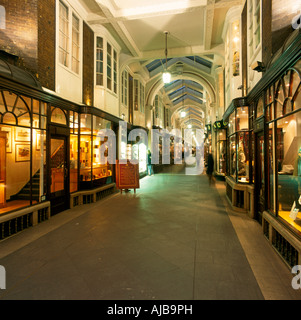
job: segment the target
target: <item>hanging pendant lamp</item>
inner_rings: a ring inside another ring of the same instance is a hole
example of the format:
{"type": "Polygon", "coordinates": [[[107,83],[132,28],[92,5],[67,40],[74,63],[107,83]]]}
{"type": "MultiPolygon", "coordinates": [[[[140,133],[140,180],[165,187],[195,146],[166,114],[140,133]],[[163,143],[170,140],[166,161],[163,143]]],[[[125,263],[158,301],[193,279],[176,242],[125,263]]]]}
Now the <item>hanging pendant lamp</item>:
{"type": "Polygon", "coordinates": [[[169,73],[167,70],[167,56],[168,52],[167,47],[167,35],[170,33],[167,31],[164,32],[165,36],[165,53],[166,65],[165,72],[164,70],[162,77],[163,75],[163,83],[165,84],[170,83],[171,77],[170,71],[169,73]]]}

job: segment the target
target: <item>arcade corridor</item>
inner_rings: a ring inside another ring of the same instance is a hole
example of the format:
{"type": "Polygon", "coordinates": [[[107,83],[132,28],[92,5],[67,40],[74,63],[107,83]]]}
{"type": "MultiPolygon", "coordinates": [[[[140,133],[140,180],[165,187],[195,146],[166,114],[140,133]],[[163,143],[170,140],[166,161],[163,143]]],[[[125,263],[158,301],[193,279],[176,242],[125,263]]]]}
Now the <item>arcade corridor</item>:
{"type": "Polygon", "coordinates": [[[0,264],[6,267],[7,279],[7,289],[0,292],[0,299],[44,299],[161,300],[181,299],[186,300],[233,299],[238,300],[250,299],[259,300],[284,299],[292,300],[301,298],[301,292],[291,288],[292,274],[264,238],[259,223],[243,214],[233,212],[229,210],[224,196],[225,182],[217,181],[215,186],[209,188],[206,175],[193,176],[177,173],[174,166],[173,171],[143,178],[140,182],[140,189],[126,193],[117,193],[93,204],[84,205],[62,212],[37,226],[26,230],[0,243],[0,264]]]}

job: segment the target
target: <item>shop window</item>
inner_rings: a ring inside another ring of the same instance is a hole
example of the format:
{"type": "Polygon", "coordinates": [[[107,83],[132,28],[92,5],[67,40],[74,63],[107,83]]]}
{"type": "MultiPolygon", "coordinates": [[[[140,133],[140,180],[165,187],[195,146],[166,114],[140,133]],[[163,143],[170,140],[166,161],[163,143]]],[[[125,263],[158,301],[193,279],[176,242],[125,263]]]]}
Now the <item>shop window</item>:
{"type": "Polygon", "coordinates": [[[229,135],[230,135],[235,132],[235,113],[232,113],[229,118],[229,122],[228,127],[229,125],[228,134],[229,135]]]}
{"type": "Polygon", "coordinates": [[[258,118],[262,116],[264,112],[264,105],[263,100],[261,97],[258,101],[256,109],[256,118],[258,118]]]}
{"type": "Polygon", "coordinates": [[[226,130],[224,129],[217,131],[217,162],[216,164],[217,172],[221,174],[225,174],[226,172],[226,130]]]}
{"type": "Polygon", "coordinates": [[[228,160],[229,170],[230,176],[232,176],[236,182],[248,183],[250,176],[250,161],[249,138],[249,107],[247,106],[235,108],[229,117],[228,140],[228,152],[229,156],[228,160]]]}
{"type": "Polygon", "coordinates": [[[18,117],[18,125],[23,126],[30,127],[31,123],[31,118],[29,113],[25,113],[27,114],[24,114],[18,117]]]}
{"type": "Polygon", "coordinates": [[[246,107],[239,107],[241,108],[237,108],[236,119],[236,131],[243,130],[248,130],[249,128],[249,121],[248,108],[246,107]]]}
{"type": "Polygon", "coordinates": [[[2,122],[2,123],[7,124],[11,124],[16,125],[17,123],[17,121],[15,115],[9,112],[7,112],[3,115],[2,122]]]}
{"type": "Polygon", "coordinates": [[[54,123],[65,125],[67,125],[66,115],[64,111],[62,109],[53,107],[50,109],[52,110],[51,115],[51,122],[54,123]]]}
{"type": "Polygon", "coordinates": [[[70,189],[70,193],[74,192],[78,190],[78,113],[71,111],[69,113],[70,141],[70,183],[69,187],[70,189]]]}
{"type": "Polygon", "coordinates": [[[230,176],[234,178],[236,181],[236,172],[237,174],[236,165],[237,164],[236,157],[236,136],[234,135],[230,137],[229,146],[229,152],[230,158],[229,156],[230,161],[230,165],[229,168],[230,172],[230,176]]]}
{"type": "MultiPolygon", "coordinates": [[[[269,209],[271,212],[275,212],[275,208],[274,201],[275,197],[274,194],[275,190],[274,190],[276,178],[274,170],[274,161],[275,157],[274,152],[274,123],[270,123],[269,126],[269,149],[268,158],[269,156],[268,164],[269,162],[268,169],[269,190],[269,198],[268,205],[269,209]]],[[[281,164],[280,162],[278,163],[277,161],[276,167],[278,171],[281,171],[281,164]]]]}
{"type": "Polygon", "coordinates": [[[301,232],[300,222],[301,220],[301,215],[299,212],[301,208],[301,114],[299,111],[298,113],[285,117],[277,121],[277,147],[278,181],[278,200],[279,202],[278,215],[287,222],[301,232]],[[293,213],[297,213],[296,217],[293,213]]]}
{"type": "Polygon", "coordinates": [[[81,124],[80,147],[80,182],[82,187],[90,187],[93,185],[101,185],[110,181],[109,179],[112,175],[112,165],[107,162],[108,150],[107,142],[108,138],[102,130],[107,129],[111,129],[111,122],[96,116],[93,116],[85,114],[87,115],[81,115],[81,124]]]}
{"type": "Polygon", "coordinates": [[[46,117],[40,116],[43,111],[45,115],[47,104],[30,98],[25,96],[20,96],[8,91],[0,91],[0,102],[2,114],[0,128],[0,141],[2,137],[0,149],[0,170],[2,174],[0,185],[0,215],[45,200],[45,189],[46,181],[45,177],[46,143],[46,133],[44,129],[46,125],[46,117]],[[3,179],[5,173],[5,178],[3,179]]]}
{"type": "Polygon", "coordinates": [[[239,132],[238,137],[238,143],[237,158],[238,174],[237,174],[239,183],[240,182],[249,182],[249,132],[239,132]]]}
{"type": "Polygon", "coordinates": [[[74,192],[78,190],[78,135],[76,134],[70,134],[70,193],[74,192]]]}

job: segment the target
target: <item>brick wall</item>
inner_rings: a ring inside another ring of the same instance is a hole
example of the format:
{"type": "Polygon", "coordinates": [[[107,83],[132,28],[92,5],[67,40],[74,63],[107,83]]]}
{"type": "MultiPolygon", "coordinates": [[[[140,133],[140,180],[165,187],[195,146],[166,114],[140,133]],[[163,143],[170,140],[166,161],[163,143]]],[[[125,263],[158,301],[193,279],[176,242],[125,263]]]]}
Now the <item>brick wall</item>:
{"type": "Polygon", "coordinates": [[[38,0],[1,0],[1,4],[5,9],[5,17],[6,21],[5,25],[5,29],[0,29],[0,49],[8,53],[18,56],[15,64],[35,74],[37,73],[37,44],[38,36],[37,13],[37,4],[38,0]]]}
{"type": "Polygon", "coordinates": [[[43,86],[54,91],[55,89],[55,0],[39,0],[38,3],[38,23],[39,27],[38,34],[38,78],[42,85],[43,86]]]}
{"type": "Polygon", "coordinates": [[[94,87],[94,33],[84,21],[83,26],[83,103],[89,105],[93,105],[94,87]]]}

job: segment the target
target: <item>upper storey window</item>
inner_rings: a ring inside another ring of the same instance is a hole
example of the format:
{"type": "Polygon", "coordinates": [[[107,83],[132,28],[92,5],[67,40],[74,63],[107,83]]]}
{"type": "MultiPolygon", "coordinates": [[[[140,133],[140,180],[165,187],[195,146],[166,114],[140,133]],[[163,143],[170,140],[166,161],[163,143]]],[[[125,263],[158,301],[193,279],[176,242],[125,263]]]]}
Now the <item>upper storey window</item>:
{"type": "Polygon", "coordinates": [[[252,59],[252,57],[255,53],[255,52],[259,45],[261,40],[261,27],[260,23],[261,17],[260,19],[261,13],[261,1],[259,0],[249,0],[249,37],[248,35],[249,41],[249,55],[252,59]]]}
{"type": "Polygon", "coordinates": [[[104,86],[106,84],[107,88],[117,94],[117,53],[110,43],[105,41],[102,37],[97,37],[96,40],[96,85],[104,86]]]}
{"type": "Polygon", "coordinates": [[[103,38],[99,37],[97,37],[96,46],[96,85],[103,85],[103,38]]]}
{"type": "Polygon", "coordinates": [[[59,3],[59,63],[70,69],[75,73],[79,74],[80,66],[80,20],[74,12],[67,6],[61,1],[59,3]]]}
{"type": "Polygon", "coordinates": [[[59,4],[59,62],[64,65],[64,66],[69,67],[68,60],[69,62],[69,45],[68,47],[69,42],[68,31],[69,27],[68,14],[68,9],[61,1],[59,4]]]}

